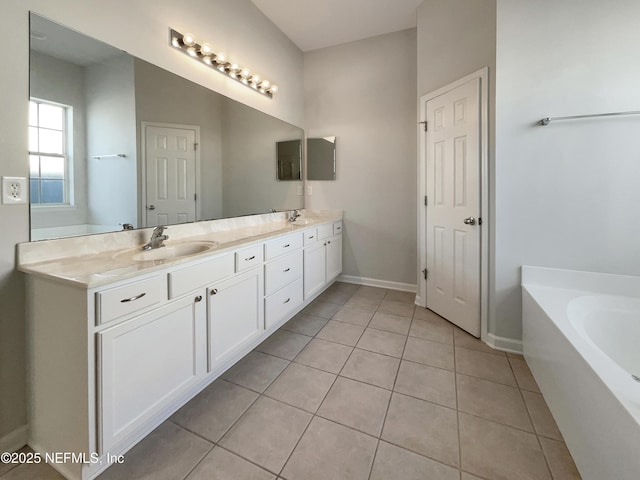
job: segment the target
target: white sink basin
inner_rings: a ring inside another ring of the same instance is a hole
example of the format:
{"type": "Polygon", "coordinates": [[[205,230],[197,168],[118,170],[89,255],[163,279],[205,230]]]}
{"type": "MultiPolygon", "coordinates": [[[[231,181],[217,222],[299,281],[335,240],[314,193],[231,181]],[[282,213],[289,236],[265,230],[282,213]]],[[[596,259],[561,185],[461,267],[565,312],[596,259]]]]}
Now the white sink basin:
{"type": "Polygon", "coordinates": [[[139,248],[127,250],[116,254],[113,258],[121,258],[125,256],[129,257],[133,260],[142,262],[147,261],[165,260],[188,256],[206,252],[215,248],[218,246],[218,242],[210,241],[212,242],[190,242],[171,244],[167,244],[163,247],[146,251],[139,248]]]}

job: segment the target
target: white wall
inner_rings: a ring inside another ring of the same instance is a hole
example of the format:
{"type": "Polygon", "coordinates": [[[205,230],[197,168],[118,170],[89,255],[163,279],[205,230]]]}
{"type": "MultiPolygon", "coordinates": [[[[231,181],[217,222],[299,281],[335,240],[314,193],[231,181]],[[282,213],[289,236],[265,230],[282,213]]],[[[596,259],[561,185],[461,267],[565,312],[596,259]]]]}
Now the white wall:
{"type": "Polygon", "coordinates": [[[640,224],[635,220],[640,200],[640,142],[638,138],[640,117],[562,122],[543,127],[534,124],[541,117],[635,110],[640,110],[640,63],[638,59],[640,4],[637,0],[614,0],[607,2],[592,0],[498,0],[497,25],[497,48],[496,257],[496,300],[494,332],[501,337],[521,338],[521,320],[520,265],[525,264],[615,273],[640,275],[640,224]]]}
{"type": "MultiPolygon", "coordinates": [[[[1,20],[5,41],[0,44],[0,59],[3,70],[0,83],[0,176],[28,176],[27,146],[29,33],[28,14],[30,10],[101,40],[269,114],[298,125],[303,124],[302,52],[248,0],[186,0],[179,2],[168,0],[113,0],[106,2],[99,0],[3,0],[1,20]],[[189,30],[197,36],[207,38],[237,63],[248,66],[279,85],[280,90],[273,100],[258,94],[238,83],[199,65],[168,46],[168,30],[170,26],[179,30],[189,30]]],[[[15,271],[15,244],[29,240],[29,218],[28,205],[10,206],[0,205],[0,224],[9,226],[0,237],[0,304],[3,310],[0,321],[0,441],[26,423],[24,296],[24,277],[15,271]]]]}
{"type": "Polygon", "coordinates": [[[416,123],[417,119],[416,84],[416,29],[403,31],[305,53],[305,132],[308,137],[336,136],[337,173],[335,181],[309,181],[314,193],[306,198],[307,208],[344,210],[343,274],[401,283],[405,287],[415,287],[417,266],[416,233],[416,123]]]}
{"type": "Polygon", "coordinates": [[[85,68],[87,135],[87,184],[89,213],[87,222],[94,225],[107,225],[114,226],[126,223],[137,225],[137,158],[134,59],[128,55],[124,54],[85,68]],[[96,159],[95,156],[125,154],[125,158],[113,157],[96,159]]]}
{"type": "Polygon", "coordinates": [[[86,156],[85,99],[84,68],[53,57],[32,51],[30,59],[30,95],[35,98],[50,101],[72,107],[71,135],[73,140],[70,156],[70,169],[73,188],[73,205],[66,207],[46,207],[42,208],[34,207],[31,212],[31,223],[33,228],[39,228],[66,225],[83,224],[87,222],[86,156]]]}

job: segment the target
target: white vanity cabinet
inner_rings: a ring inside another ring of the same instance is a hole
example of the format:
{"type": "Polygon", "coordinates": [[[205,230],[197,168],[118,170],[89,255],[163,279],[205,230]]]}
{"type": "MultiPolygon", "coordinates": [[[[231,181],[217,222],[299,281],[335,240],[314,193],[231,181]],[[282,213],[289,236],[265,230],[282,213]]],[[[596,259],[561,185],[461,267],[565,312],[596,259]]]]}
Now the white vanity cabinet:
{"type": "Polygon", "coordinates": [[[196,383],[206,374],[206,310],[205,291],[202,290],[168,303],[158,309],[117,324],[97,333],[97,373],[99,424],[98,428],[99,436],[98,453],[105,453],[120,441],[133,433],[157,413],[196,383]]]}
{"type": "Polygon", "coordinates": [[[329,224],[321,225],[316,229],[311,229],[305,233],[304,266],[304,297],[305,301],[312,298],[320,292],[342,272],[342,221],[329,224]]]}

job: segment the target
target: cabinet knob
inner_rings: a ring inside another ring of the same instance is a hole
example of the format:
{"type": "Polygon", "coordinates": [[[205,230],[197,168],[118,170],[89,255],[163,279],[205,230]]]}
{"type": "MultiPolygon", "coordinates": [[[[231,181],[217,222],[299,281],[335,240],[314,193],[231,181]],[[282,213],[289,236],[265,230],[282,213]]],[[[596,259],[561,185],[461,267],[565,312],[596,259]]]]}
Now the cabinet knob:
{"type": "Polygon", "coordinates": [[[195,300],[196,303],[202,301],[202,297],[203,296],[200,295],[196,296],[194,300],[195,300]]]}
{"type": "Polygon", "coordinates": [[[217,294],[218,290],[214,288],[214,289],[211,290],[210,294],[213,295],[217,294]]]}
{"type": "Polygon", "coordinates": [[[332,242],[330,241],[326,242],[329,244],[332,242]]]}

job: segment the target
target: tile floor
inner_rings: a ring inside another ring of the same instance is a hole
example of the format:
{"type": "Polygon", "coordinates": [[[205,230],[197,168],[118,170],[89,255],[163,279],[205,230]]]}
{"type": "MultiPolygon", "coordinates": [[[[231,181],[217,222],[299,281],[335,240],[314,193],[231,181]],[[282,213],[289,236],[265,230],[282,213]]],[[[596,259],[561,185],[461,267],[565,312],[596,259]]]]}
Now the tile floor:
{"type": "MultiPolygon", "coordinates": [[[[116,479],[254,479],[325,480],[329,479],[412,480],[417,479],[450,480],[504,479],[559,480],[580,478],[560,433],[522,356],[495,351],[427,310],[414,307],[412,294],[336,282],[320,297],[133,448],[122,465],[112,466],[99,480],[116,479]]],[[[0,465],[1,480],[62,478],[47,466],[20,466],[10,469],[0,465]]]]}

